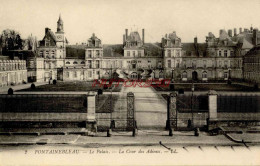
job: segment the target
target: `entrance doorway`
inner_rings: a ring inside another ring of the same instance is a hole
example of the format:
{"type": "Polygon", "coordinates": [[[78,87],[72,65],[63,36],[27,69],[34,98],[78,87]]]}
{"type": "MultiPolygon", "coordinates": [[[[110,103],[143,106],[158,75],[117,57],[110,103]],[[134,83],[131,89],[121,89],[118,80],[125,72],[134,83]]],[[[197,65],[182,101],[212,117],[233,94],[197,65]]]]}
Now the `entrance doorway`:
{"type": "Polygon", "coordinates": [[[193,73],[192,71],[192,79],[193,81],[197,81],[198,79],[198,74],[195,70],[193,73]]]}

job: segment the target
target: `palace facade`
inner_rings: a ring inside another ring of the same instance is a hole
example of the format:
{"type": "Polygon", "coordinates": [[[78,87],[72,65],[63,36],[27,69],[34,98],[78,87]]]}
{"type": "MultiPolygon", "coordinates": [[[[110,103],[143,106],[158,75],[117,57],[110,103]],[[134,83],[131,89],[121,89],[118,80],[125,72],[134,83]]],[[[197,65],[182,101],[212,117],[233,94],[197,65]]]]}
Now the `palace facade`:
{"type": "Polygon", "coordinates": [[[0,56],[0,87],[12,85],[15,85],[25,83],[27,82],[27,76],[26,61],[24,60],[10,60],[8,57],[4,56],[0,56]]]}
{"type": "Polygon", "coordinates": [[[199,43],[196,36],[193,43],[182,43],[181,39],[175,31],[167,34],[161,39],[161,43],[145,43],[145,31],[143,28],[141,36],[138,31],[133,31],[129,33],[127,28],[123,37],[122,44],[112,45],[103,45],[101,39],[94,34],[88,39],[86,44],[78,45],[69,45],[66,39],[61,16],[57,23],[57,32],[53,33],[49,28],[45,29],[45,37],[40,41],[40,45],[37,49],[37,57],[30,61],[34,61],[36,77],[40,81],[47,81],[55,79],[64,81],[81,80],[89,81],[94,79],[111,78],[135,79],[162,78],[172,79],[176,81],[211,81],[234,79],[243,79],[243,58],[247,52],[259,43],[260,34],[258,30],[251,27],[250,29],[244,29],[244,31],[240,28],[238,34],[236,29],[232,30],[220,30],[218,38],[213,33],[209,32],[204,43],[199,43]]]}

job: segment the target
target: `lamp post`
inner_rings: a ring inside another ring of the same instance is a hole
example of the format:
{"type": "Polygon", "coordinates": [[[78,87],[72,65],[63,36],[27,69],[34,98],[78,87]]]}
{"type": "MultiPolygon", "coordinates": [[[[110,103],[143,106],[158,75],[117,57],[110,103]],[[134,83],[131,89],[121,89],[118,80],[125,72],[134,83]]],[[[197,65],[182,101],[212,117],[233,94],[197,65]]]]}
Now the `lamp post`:
{"type": "Polygon", "coordinates": [[[111,82],[111,88],[110,86],[111,90],[110,88],[111,95],[110,100],[110,119],[111,121],[110,128],[112,131],[112,129],[114,125],[114,121],[112,119],[112,100],[113,102],[112,97],[112,88],[113,84],[112,79],[112,62],[111,65],[110,78],[109,85],[111,82]]]}
{"type": "Polygon", "coordinates": [[[191,111],[192,115],[191,126],[193,129],[194,123],[193,110],[193,93],[195,88],[194,87],[193,78],[192,80],[192,84],[191,93],[192,91],[191,96],[191,111]]]}
{"type": "Polygon", "coordinates": [[[173,74],[174,70],[172,67],[172,81],[173,83],[174,75],[173,77],[174,72],[173,74]]]}

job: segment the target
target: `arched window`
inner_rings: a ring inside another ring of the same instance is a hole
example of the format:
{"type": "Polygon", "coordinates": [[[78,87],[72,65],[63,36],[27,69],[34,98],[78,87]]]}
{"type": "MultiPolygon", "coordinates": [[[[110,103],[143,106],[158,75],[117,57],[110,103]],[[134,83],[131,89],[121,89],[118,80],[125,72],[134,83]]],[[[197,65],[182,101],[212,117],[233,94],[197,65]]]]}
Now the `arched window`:
{"type": "Polygon", "coordinates": [[[66,64],[70,64],[69,60],[68,62],[67,60],[66,64]]]}
{"type": "Polygon", "coordinates": [[[75,60],[73,63],[74,64],[78,64],[75,60]]]}
{"type": "Polygon", "coordinates": [[[205,70],[202,74],[202,78],[207,78],[207,72],[205,70]]]}
{"type": "Polygon", "coordinates": [[[83,62],[82,60],[81,64],[85,64],[84,60],[83,62]]]}
{"type": "Polygon", "coordinates": [[[183,72],[182,74],[182,78],[187,78],[187,72],[183,72]]]}

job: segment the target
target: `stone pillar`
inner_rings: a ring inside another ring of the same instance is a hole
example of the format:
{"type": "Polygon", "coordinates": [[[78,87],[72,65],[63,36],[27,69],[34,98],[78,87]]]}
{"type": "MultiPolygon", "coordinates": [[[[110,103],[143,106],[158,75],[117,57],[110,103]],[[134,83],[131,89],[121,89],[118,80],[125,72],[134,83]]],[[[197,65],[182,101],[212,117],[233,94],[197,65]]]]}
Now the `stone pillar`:
{"type": "Polygon", "coordinates": [[[168,99],[167,106],[167,116],[166,129],[170,129],[174,128],[174,130],[177,130],[177,109],[176,104],[177,92],[172,92],[174,93],[170,93],[170,95],[168,99]]]}
{"type": "Polygon", "coordinates": [[[96,105],[95,101],[96,103],[96,92],[89,92],[87,95],[87,113],[86,128],[94,132],[98,131],[97,130],[96,121],[95,111],[96,113],[95,109],[96,105]]]}
{"type": "Polygon", "coordinates": [[[209,121],[212,120],[217,120],[217,92],[213,90],[210,90],[208,93],[208,103],[209,113],[208,115],[209,121]]]}
{"type": "Polygon", "coordinates": [[[134,98],[134,94],[132,92],[128,92],[130,93],[127,93],[127,130],[133,130],[135,127],[135,109],[134,98]]]}

